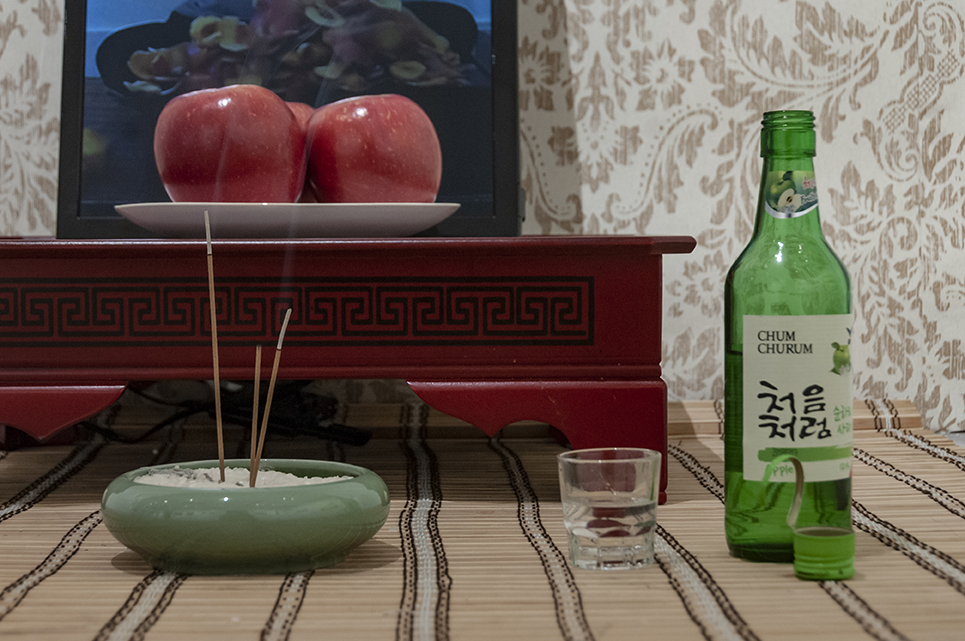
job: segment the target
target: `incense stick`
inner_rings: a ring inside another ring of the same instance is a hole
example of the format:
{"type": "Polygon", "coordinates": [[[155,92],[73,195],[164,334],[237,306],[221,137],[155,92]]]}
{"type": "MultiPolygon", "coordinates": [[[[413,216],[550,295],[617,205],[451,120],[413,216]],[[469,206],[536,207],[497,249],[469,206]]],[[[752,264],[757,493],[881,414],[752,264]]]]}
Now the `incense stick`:
{"type": "Polygon", "coordinates": [[[255,473],[256,455],[258,436],[258,415],[260,395],[261,361],[262,351],[262,347],[259,343],[256,347],[254,377],[253,400],[251,433],[249,486],[254,488],[255,482],[255,473]]]}
{"type": "Polygon", "coordinates": [[[279,335],[271,373],[258,444],[254,464],[252,467],[251,483],[253,487],[256,480],[266,436],[268,421],[278,369],[283,341],[292,310],[288,307],[279,335]]]}
{"type": "Polygon", "coordinates": [[[223,432],[220,387],[220,373],[217,328],[217,318],[211,236],[209,216],[208,210],[204,210],[204,218],[206,237],[210,316],[212,341],[214,387],[217,440],[219,459],[220,478],[221,482],[225,482],[225,466],[223,432]]]}

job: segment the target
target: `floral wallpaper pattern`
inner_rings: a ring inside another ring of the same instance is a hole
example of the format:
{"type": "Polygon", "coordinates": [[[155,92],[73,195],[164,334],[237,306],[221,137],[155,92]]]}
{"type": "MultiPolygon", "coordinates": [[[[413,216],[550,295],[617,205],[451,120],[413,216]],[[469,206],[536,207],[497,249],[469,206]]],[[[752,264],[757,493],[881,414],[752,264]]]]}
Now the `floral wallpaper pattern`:
{"type": "Polygon", "coordinates": [[[57,178],[60,119],[60,70],[62,57],[63,11],[59,2],[48,0],[6,0],[0,4],[0,234],[8,236],[49,235],[56,227],[57,178]]]}
{"type": "Polygon", "coordinates": [[[760,175],[759,128],[762,112],[777,109],[811,109],[817,117],[818,153],[816,164],[823,226],[828,239],[850,269],[854,288],[856,336],[852,349],[857,397],[913,398],[930,428],[941,430],[965,430],[965,164],[965,117],[961,108],[965,91],[965,3],[918,0],[860,3],[791,1],[758,2],[736,0],[520,0],[520,89],[523,177],[527,192],[526,234],[690,234],[700,241],[693,255],[665,258],[664,374],[673,400],[723,397],[723,282],[726,271],[750,236],[760,175]]]}
{"type": "MultiPolygon", "coordinates": [[[[521,176],[527,195],[524,234],[588,234],[693,235],[699,246],[692,254],[665,258],[664,374],[672,401],[723,397],[723,276],[750,236],[759,178],[759,124],[764,110],[813,109],[818,129],[817,173],[825,234],[849,268],[854,286],[856,337],[852,349],[857,397],[912,398],[929,428],[965,431],[965,162],[965,79],[965,3],[927,0],[875,0],[870,2],[769,0],[518,0],[521,176]]],[[[50,0],[0,0],[0,235],[50,235],[55,228],[63,6],[50,0]]],[[[356,397],[397,392],[396,385],[375,383],[367,388],[348,386],[356,397]]]]}

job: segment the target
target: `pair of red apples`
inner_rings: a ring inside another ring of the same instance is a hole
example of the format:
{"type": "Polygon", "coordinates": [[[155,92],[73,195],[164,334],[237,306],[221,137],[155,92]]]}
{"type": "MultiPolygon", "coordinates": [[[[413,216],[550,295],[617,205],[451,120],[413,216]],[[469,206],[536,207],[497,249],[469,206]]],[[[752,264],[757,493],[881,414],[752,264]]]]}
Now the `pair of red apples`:
{"type": "Polygon", "coordinates": [[[258,85],[239,85],[191,92],[172,99],[161,112],[155,129],[154,154],[162,182],[173,202],[254,202],[279,203],[303,201],[329,203],[375,202],[434,202],[441,182],[442,158],[437,134],[428,116],[414,101],[396,94],[368,95],[345,99],[317,108],[301,103],[288,103],[273,92],[258,85]]]}

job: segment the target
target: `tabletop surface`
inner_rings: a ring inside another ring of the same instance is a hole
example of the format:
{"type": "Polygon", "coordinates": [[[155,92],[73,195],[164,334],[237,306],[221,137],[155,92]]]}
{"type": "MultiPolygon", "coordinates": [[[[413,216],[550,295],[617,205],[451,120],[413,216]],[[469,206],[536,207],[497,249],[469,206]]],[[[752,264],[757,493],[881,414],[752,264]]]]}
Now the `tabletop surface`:
{"type": "MultiPolygon", "coordinates": [[[[853,519],[857,533],[856,576],[845,582],[807,582],[796,579],[789,565],[748,563],[729,557],[723,535],[723,444],[719,436],[720,406],[712,403],[670,404],[670,501],[659,508],[655,566],[617,573],[574,570],[568,564],[554,459],[563,447],[545,425],[516,423],[495,439],[417,403],[341,406],[338,421],[370,431],[372,439],[358,447],[310,436],[272,436],[265,447],[267,457],[306,457],[342,460],[374,469],[387,483],[392,501],[388,520],[379,533],[338,566],[287,576],[194,577],[157,572],[114,540],[101,521],[98,502],[105,486],[120,473],[146,464],[216,457],[212,422],[206,413],[179,420],[133,444],[112,439],[141,435],[174,410],[140,402],[118,407],[97,419],[103,430],[71,445],[22,448],[0,458],[0,633],[3,639],[398,639],[868,639],[961,639],[965,592],[965,451],[944,437],[923,429],[911,403],[856,402],[853,519]]],[[[226,426],[226,453],[246,452],[243,428],[226,426]]]]}
{"type": "MultiPolygon", "coordinates": [[[[525,235],[510,237],[415,237],[393,238],[323,238],[211,239],[217,253],[237,254],[242,256],[268,253],[303,252],[347,253],[397,251],[418,256],[422,252],[460,256],[467,252],[487,254],[492,252],[511,253],[525,257],[532,257],[541,252],[561,252],[598,255],[622,250],[638,254],[687,254],[696,247],[696,239],[688,236],[575,235],[525,235]]],[[[37,256],[48,260],[52,257],[63,259],[89,258],[98,259],[132,255],[137,256],[147,252],[172,257],[203,252],[206,245],[205,239],[60,239],[48,237],[29,237],[0,240],[4,259],[15,259],[37,256]]]]}

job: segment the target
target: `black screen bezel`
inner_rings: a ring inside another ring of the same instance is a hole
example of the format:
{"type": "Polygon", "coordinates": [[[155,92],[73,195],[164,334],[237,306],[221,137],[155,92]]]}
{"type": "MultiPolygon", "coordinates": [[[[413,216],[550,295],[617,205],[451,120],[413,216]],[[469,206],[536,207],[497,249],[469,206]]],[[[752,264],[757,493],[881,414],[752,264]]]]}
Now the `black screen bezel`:
{"type": "MultiPolygon", "coordinates": [[[[491,216],[452,217],[421,234],[425,236],[515,236],[520,234],[524,203],[520,184],[517,37],[517,8],[515,0],[492,0],[492,92],[493,210],[491,216]]],[[[56,237],[66,239],[123,238],[152,238],[156,235],[122,218],[80,216],[82,145],[83,131],[86,29],[86,0],[65,2],[64,53],[63,57],[60,150],[56,237]]]]}

